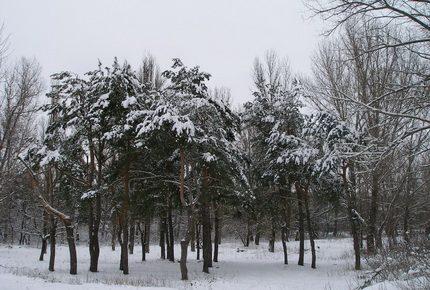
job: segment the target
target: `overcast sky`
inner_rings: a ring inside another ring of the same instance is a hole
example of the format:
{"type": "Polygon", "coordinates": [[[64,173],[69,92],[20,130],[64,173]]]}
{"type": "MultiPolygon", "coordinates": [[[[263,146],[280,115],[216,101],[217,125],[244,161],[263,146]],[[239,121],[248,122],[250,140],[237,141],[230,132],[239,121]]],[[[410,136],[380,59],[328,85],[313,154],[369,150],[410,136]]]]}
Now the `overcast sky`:
{"type": "Polygon", "coordinates": [[[305,74],[310,73],[310,56],[317,46],[321,30],[320,23],[315,19],[308,19],[306,10],[301,0],[218,0],[214,1],[198,0],[9,0],[0,0],[0,22],[4,22],[11,44],[11,59],[23,56],[34,57],[41,63],[47,84],[50,73],[66,70],[82,73],[95,68],[98,58],[105,64],[110,64],[116,55],[122,60],[126,59],[133,65],[138,63],[148,51],[155,56],[162,69],[169,67],[173,58],[180,57],[187,66],[199,65],[204,70],[212,74],[211,86],[223,86],[231,88],[233,103],[237,105],[251,98],[251,69],[254,58],[263,55],[268,48],[277,51],[279,55],[288,57],[294,72],[305,74]]]}

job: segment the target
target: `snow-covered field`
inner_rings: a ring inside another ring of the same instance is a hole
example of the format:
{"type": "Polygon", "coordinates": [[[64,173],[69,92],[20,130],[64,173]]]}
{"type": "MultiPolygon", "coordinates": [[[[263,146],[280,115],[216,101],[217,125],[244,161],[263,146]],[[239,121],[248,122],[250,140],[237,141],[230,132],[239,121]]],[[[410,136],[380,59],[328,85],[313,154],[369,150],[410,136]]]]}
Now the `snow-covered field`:
{"type": "MultiPolygon", "coordinates": [[[[85,289],[89,290],[108,289],[122,290],[139,289],[143,287],[161,287],[179,289],[244,289],[337,289],[342,290],[351,289],[357,286],[357,277],[360,273],[352,270],[353,266],[352,245],[350,239],[339,239],[335,240],[317,240],[317,269],[310,269],[310,252],[306,250],[304,267],[297,265],[298,251],[298,242],[288,242],[290,265],[284,265],[281,244],[277,243],[276,253],[268,253],[266,242],[257,247],[243,248],[240,243],[225,243],[220,246],[219,263],[215,263],[210,275],[202,273],[202,263],[195,260],[195,253],[190,253],[188,266],[190,281],[180,281],[179,264],[159,259],[159,249],[157,245],[152,246],[146,262],[141,262],[141,252],[140,246],[135,246],[135,254],[130,256],[130,275],[124,277],[118,269],[119,250],[114,252],[108,247],[102,247],[100,256],[99,273],[92,273],[88,272],[89,262],[88,248],[84,246],[78,246],[78,275],[72,276],[68,274],[68,247],[61,246],[57,248],[56,271],[52,273],[47,270],[48,255],[43,263],[38,261],[39,249],[26,247],[15,247],[0,246],[0,289],[10,290],[21,289],[85,289]],[[237,251],[238,248],[245,251],[237,251]]],[[[174,254],[179,257],[179,246],[174,254]]]]}

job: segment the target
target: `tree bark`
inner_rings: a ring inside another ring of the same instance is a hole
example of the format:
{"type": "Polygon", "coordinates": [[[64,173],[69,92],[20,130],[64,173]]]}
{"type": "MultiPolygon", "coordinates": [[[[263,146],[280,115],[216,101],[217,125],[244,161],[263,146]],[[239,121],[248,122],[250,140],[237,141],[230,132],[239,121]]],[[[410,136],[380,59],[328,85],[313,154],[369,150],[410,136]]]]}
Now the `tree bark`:
{"type": "Polygon", "coordinates": [[[144,229],[145,237],[145,252],[148,253],[150,252],[150,246],[149,248],[150,243],[150,239],[151,221],[151,217],[148,215],[145,219],[145,231],[144,229]]]}
{"type": "Polygon", "coordinates": [[[305,207],[307,223],[308,230],[309,234],[311,249],[312,260],[311,261],[311,268],[315,269],[316,267],[316,254],[314,236],[314,231],[312,226],[312,222],[309,205],[308,188],[306,187],[307,188],[303,188],[303,196],[305,207]]]}
{"type": "Polygon", "coordinates": [[[140,236],[141,245],[142,249],[142,259],[140,260],[145,261],[146,259],[146,254],[145,237],[145,229],[146,227],[144,225],[143,230],[140,223],[137,224],[139,225],[137,225],[140,236]]]}
{"type": "Polygon", "coordinates": [[[201,228],[199,223],[198,223],[195,225],[196,229],[195,233],[196,237],[196,250],[197,248],[196,255],[196,259],[199,260],[200,260],[200,251],[201,247],[200,234],[201,230],[199,229],[201,228]]]}
{"type": "Polygon", "coordinates": [[[51,271],[51,272],[55,270],[55,257],[56,237],[56,223],[55,218],[53,214],[50,214],[50,252],[49,267],[49,271],[51,271]]]}
{"type": "Polygon", "coordinates": [[[298,204],[298,208],[299,228],[299,254],[298,265],[304,266],[304,234],[305,236],[304,229],[304,219],[303,206],[302,195],[299,189],[298,190],[299,186],[296,185],[296,189],[298,204]]]}
{"type": "Polygon", "coordinates": [[[124,171],[123,178],[123,203],[121,211],[121,217],[120,221],[122,233],[121,251],[122,269],[125,275],[129,274],[128,254],[129,230],[128,214],[129,208],[129,169],[127,165],[124,171]]]}
{"type": "Polygon", "coordinates": [[[214,229],[215,233],[214,238],[214,249],[213,262],[218,262],[218,256],[219,238],[219,206],[218,204],[214,202],[215,217],[214,218],[214,229]]]}
{"type": "Polygon", "coordinates": [[[136,228],[135,224],[135,220],[133,219],[131,219],[130,224],[129,242],[129,251],[130,255],[134,253],[134,248],[135,232],[136,228]]]}
{"type": "Polygon", "coordinates": [[[172,207],[172,198],[173,197],[169,196],[168,205],[168,217],[167,215],[168,225],[169,242],[168,253],[168,257],[169,261],[174,262],[175,258],[174,257],[174,235],[173,226],[172,207]]]}
{"type": "Polygon", "coordinates": [[[165,238],[166,237],[165,230],[166,226],[164,225],[166,224],[165,219],[163,216],[160,216],[159,229],[159,238],[160,254],[160,258],[164,260],[164,259],[166,259],[165,238]]]}
{"type": "Polygon", "coordinates": [[[48,220],[48,213],[43,208],[43,215],[42,217],[43,221],[42,230],[42,234],[41,241],[42,239],[41,252],[39,257],[39,261],[43,261],[44,259],[44,254],[46,254],[47,250],[48,228],[47,230],[48,224],[47,226],[48,220]]]}
{"type": "Polygon", "coordinates": [[[74,233],[74,229],[72,223],[69,221],[65,222],[64,223],[66,231],[66,235],[69,249],[70,259],[70,274],[75,275],[77,274],[77,258],[75,240],[74,233]]]}
{"type": "Polygon", "coordinates": [[[275,250],[275,242],[276,236],[275,223],[274,218],[272,215],[271,222],[271,233],[269,241],[269,252],[272,252],[272,254],[275,250]]]}
{"type": "Polygon", "coordinates": [[[286,227],[282,227],[282,231],[281,236],[283,249],[284,257],[284,264],[288,264],[288,254],[286,242],[287,231],[286,227]]]}

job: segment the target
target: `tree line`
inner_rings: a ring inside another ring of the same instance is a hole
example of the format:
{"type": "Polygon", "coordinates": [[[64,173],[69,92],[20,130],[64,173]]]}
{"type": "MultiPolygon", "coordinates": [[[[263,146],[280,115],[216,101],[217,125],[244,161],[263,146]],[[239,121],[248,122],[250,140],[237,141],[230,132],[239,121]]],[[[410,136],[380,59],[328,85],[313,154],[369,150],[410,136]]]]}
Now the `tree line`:
{"type": "Polygon", "coordinates": [[[180,243],[179,264],[182,279],[187,280],[188,248],[199,257],[202,249],[203,271],[208,273],[213,263],[218,261],[218,249],[222,236],[239,237],[246,248],[253,241],[257,246],[262,238],[268,239],[268,251],[275,252],[275,241],[281,240],[285,264],[289,264],[287,243],[291,238],[299,241],[299,265],[304,265],[305,243],[309,239],[312,269],[317,266],[315,239],[344,233],[351,234],[356,270],[361,269],[362,253],[371,256],[384,249],[403,244],[412,245],[430,234],[429,161],[429,104],[428,27],[429,4],[421,1],[338,1],[308,1],[312,11],[333,23],[328,37],[314,54],[311,77],[293,75],[287,62],[272,51],[255,60],[252,71],[253,83],[252,99],[237,110],[232,109],[229,90],[224,88],[211,89],[207,86],[211,75],[195,67],[187,67],[178,59],[174,59],[171,69],[161,72],[153,57],[146,57],[136,68],[115,59],[111,66],[100,65],[83,75],[67,72],[53,73],[46,103],[39,110],[35,103],[42,90],[39,66],[36,61],[22,60],[14,67],[2,69],[0,148],[0,178],[2,239],[14,242],[14,235],[19,234],[19,243],[26,244],[32,235],[41,239],[41,260],[50,245],[49,270],[54,272],[56,238],[64,234],[70,253],[70,274],[77,274],[76,242],[80,227],[87,229],[90,258],[89,270],[97,273],[101,244],[109,238],[113,251],[117,242],[120,248],[119,269],[125,274],[129,273],[128,256],[133,253],[136,237],[140,236],[143,262],[149,249],[151,228],[157,227],[161,258],[175,261],[175,240],[180,243]],[[34,117],[41,111],[48,117],[39,134],[35,132],[34,117]],[[409,25],[405,30],[394,25],[395,20],[409,25]]]}

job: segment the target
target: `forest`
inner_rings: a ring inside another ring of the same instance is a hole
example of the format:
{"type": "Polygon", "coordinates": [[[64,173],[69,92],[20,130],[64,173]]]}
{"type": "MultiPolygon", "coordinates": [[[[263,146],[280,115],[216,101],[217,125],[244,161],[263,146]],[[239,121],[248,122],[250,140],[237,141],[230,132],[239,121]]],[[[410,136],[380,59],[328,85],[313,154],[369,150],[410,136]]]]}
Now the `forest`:
{"type": "Polygon", "coordinates": [[[234,242],[235,255],[259,247],[265,253],[282,252],[273,262],[280,267],[291,264],[317,270],[326,240],[345,242],[351,253],[349,261],[350,271],[359,275],[355,290],[390,281],[397,281],[397,289],[429,289],[430,279],[430,2],[398,0],[324,1],[305,1],[311,15],[326,24],[325,36],[312,58],[312,75],[296,74],[281,51],[268,50],[249,64],[252,74],[251,99],[240,106],[232,106],[233,96],[228,88],[210,86],[211,73],[174,57],[169,68],[163,70],[150,53],[138,64],[113,58],[110,64],[95,61],[84,74],[67,71],[53,72],[47,86],[43,82],[41,66],[35,58],[22,58],[12,64],[7,57],[9,44],[6,22],[0,31],[0,197],[0,266],[7,267],[1,260],[8,247],[38,248],[25,260],[48,261],[41,268],[54,273],[59,266],[57,252],[66,247],[67,271],[71,276],[92,271],[97,278],[107,250],[116,254],[114,269],[125,276],[136,271],[130,259],[138,254],[140,263],[150,263],[149,254],[163,261],[156,266],[159,272],[172,263],[178,281],[194,281],[194,267],[209,275],[223,267],[223,245],[234,242]],[[88,259],[80,260],[82,252],[88,253],[88,259]]]}

